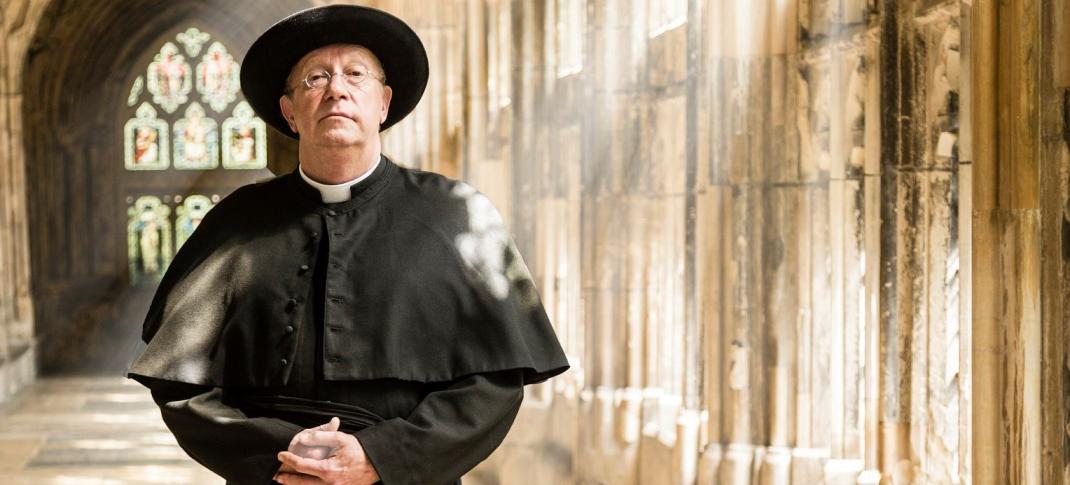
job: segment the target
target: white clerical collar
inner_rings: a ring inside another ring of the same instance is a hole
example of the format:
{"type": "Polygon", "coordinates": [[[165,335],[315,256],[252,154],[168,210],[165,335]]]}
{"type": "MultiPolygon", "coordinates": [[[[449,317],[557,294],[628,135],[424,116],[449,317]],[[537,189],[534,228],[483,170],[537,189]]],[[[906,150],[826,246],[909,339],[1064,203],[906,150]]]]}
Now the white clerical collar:
{"type": "Polygon", "coordinates": [[[381,162],[382,156],[380,155],[372,166],[364,173],[358,177],[352,180],[338,184],[330,185],[320,183],[311,179],[303,170],[299,164],[299,172],[302,178],[310,185],[317,189],[321,194],[322,201],[325,203],[334,203],[348,201],[351,197],[351,187],[362,181],[371,175],[376,169],[381,162]]]}

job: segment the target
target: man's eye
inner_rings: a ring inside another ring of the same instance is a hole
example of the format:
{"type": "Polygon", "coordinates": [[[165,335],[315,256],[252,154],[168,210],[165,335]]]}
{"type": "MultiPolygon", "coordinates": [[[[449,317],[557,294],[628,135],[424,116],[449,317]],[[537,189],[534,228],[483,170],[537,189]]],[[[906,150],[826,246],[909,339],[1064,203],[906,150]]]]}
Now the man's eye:
{"type": "Polygon", "coordinates": [[[328,74],[320,72],[322,73],[316,73],[310,74],[307,78],[308,82],[313,84],[328,81],[328,74]]]}
{"type": "Polygon", "coordinates": [[[366,71],[359,69],[350,69],[345,72],[347,77],[358,80],[363,79],[366,74],[366,71]]]}

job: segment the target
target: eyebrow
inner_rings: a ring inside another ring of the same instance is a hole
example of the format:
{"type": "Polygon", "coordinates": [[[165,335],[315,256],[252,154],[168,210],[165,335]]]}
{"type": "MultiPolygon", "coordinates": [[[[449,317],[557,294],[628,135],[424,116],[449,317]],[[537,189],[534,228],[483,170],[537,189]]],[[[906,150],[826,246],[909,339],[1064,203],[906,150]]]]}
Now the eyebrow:
{"type": "MultiPolygon", "coordinates": [[[[329,70],[326,65],[326,63],[309,63],[299,72],[306,73],[310,70],[315,69],[329,70]]],[[[372,66],[369,63],[361,61],[354,61],[347,63],[341,63],[345,68],[359,65],[369,70],[373,70],[372,66]]]]}

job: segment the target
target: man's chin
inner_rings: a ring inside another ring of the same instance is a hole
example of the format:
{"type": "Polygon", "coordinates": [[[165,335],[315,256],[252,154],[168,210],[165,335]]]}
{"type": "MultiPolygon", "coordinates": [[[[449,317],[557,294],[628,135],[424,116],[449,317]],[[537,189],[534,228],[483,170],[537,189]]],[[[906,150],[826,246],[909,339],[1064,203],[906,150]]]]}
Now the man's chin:
{"type": "Polygon", "coordinates": [[[325,147],[343,147],[357,145],[361,144],[366,140],[362,133],[354,133],[353,130],[331,130],[321,133],[316,137],[317,145],[325,147]]]}

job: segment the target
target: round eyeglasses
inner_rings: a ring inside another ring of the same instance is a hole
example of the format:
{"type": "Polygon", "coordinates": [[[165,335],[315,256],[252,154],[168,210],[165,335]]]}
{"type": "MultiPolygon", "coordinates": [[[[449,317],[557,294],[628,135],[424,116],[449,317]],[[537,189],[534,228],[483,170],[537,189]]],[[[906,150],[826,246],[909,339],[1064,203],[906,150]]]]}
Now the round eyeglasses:
{"type": "Polygon", "coordinates": [[[347,84],[353,87],[360,87],[363,83],[369,79],[374,79],[384,84],[386,81],[384,76],[379,76],[373,73],[367,68],[360,65],[345,68],[341,73],[332,73],[322,69],[317,69],[310,72],[303,78],[303,84],[310,90],[316,90],[326,87],[331,81],[334,76],[341,75],[347,84]]]}

